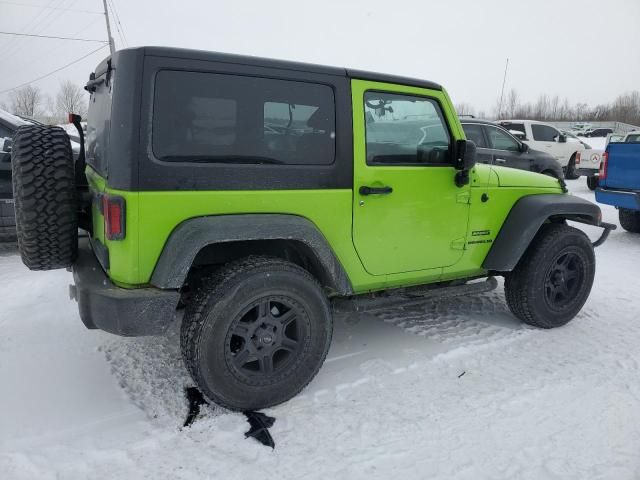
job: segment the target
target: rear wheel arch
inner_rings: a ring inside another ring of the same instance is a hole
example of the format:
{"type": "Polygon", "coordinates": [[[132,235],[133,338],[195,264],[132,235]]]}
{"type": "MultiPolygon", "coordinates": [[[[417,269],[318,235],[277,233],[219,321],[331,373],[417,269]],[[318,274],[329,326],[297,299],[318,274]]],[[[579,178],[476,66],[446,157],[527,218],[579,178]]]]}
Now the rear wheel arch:
{"type": "Polygon", "coordinates": [[[525,253],[543,225],[547,223],[564,223],[568,220],[595,225],[600,225],[601,213],[598,206],[584,199],[570,195],[562,194],[536,194],[520,198],[512,207],[483,263],[482,267],[487,270],[497,272],[509,272],[513,270],[525,253]]]}
{"type": "Polygon", "coordinates": [[[199,270],[208,270],[238,259],[258,255],[267,255],[291,262],[303,268],[313,275],[321,285],[331,293],[344,294],[352,293],[352,288],[347,275],[325,237],[310,220],[296,215],[268,214],[248,214],[201,217],[184,221],[174,229],[165,245],[152,275],[150,284],[162,288],[181,288],[187,280],[197,276],[199,270]]]}

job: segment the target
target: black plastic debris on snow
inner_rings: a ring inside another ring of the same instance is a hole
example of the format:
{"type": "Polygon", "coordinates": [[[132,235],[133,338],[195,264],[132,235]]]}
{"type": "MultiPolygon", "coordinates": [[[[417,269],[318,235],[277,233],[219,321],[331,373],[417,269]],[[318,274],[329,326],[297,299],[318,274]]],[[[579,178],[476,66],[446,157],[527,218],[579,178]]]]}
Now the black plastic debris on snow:
{"type": "Polygon", "coordinates": [[[268,428],[272,427],[275,422],[275,418],[266,415],[260,412],[250,411],[243,411],[251,427],[249,431],[245,433],[245,438],[253,437],[265,446],[270,446],[273,450],[275,447],[275,443],[268,430],[268,428]]]}
{"type": "Polygon", "coordinates": [[[187,417],[182,427],[188,427],[193,423],[200,412],[200,407],[203,405],[208,405],[208,401],[204,398],[202,394],[197,388],[193,387],[185,388],[185,395],[189,404],[189,409],[187,417]]]}
{"type": "MultiPolygon", "coordinates": [[[[275,447],[275,443],[268,430],[275,422],[275,418],[266,415],[260,412],[252,411],[243,411],[251,428],[245,434],[245,438],[253,438],[266,446],[270,446],[273,450],[275,447]]],[[[189,409],[187,417],[182,427],[187,427],[193,424],[199,414],[202,405],[209,405],[209,403],[198,389],[194,387],[185,388],[185,395],[189,405],[189,409]]]]}

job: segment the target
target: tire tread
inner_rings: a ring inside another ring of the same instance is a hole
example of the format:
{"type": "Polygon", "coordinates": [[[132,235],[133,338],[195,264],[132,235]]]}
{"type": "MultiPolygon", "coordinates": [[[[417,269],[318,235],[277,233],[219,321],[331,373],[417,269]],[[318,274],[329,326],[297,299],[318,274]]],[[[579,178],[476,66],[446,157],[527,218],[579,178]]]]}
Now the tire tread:
{"type": "Polygon", "coordinates": [[[74,165],[69,137],[62,128],[37,125],[19,127],[14,137],[12,152],[12,178],[15,201],[15,214],[18,245],[23,262],[30,270],[49,270],[68,267],[72,265],[77,253],[77,206],[74,165]]]}

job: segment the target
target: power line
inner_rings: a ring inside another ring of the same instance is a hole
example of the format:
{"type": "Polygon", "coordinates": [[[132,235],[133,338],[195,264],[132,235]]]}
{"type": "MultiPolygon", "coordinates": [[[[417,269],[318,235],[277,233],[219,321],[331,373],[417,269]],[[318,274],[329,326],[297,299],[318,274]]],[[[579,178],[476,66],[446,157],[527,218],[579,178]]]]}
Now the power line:
{"type": "MultiPolygon", "coordinates": [[[[65,12],[61,10],[57,10],[57,8],[68,8],[73,7],[77,0],[55,0],[48,3],[46,7],[54,7],[54,9],[46,9],[40,10],[40,13],[45,15],[31,26],[26,26],[22,28],[16,28],[11,30],[18,32],[28,32],[33,35],[49,35],[48,29],[51,25],[56,23],[60,17],[64,16],[65,12]]],[[[24,38],[18,36],[14,37],[18,43],[13,50],[9,49],[8,56],[12,56],[17,58],[21,56],[24,51],[28,48],[29,43],[20,41],[24,38]]],[[[75,34],[69,36],[65,31],[65,36],[74,37],[79,37],[75,34]]]]}
{"type": "Polygon", "coordinates": [[[9,92],[38,81],[48,77],[56,73],[77,63],[93,54],[106,47],[108,45],[105,44],[77,59],[57,69],[39,77],[33,80],[26,82],[14,87],[1,91],[0,90],[0,94],[3,94],[9,92]]]}
{"type": "Polygon", "coordinates": [[[68,8],[58,7],[42,6],[44,5],[27,4],[15,2],[0,0],[0,4],[4,4],[25,7],[37,8],[44,9],[57,10],[77,13],[96,14],[100,15],[103,12],[86,10],[68,8]]]}
{"type": "MultiPolygon", "coordinates": [[[[59,44],[55,43],[48,49],[42,49],[39,55],[33,58],[26,56],[22,57],[22,63],[18,63],[16,68],[12,71],[22,71],[27,70],[28,66],[39,65],[40,60],[50,57],[52,53],[57,52],[59,53],[59,44]]],[[[70,36],[74,37],[79,35],[93,27],[95,23],[101,20],[99,16],[95,16],[88,22],[78,29],[70,32],[70,36]]]]}
{"type": "MultiPolygon", "coordinates": [[[[40,9],[33,17],[29,19],[20,26],[16,25],[16,29],[19,31],[28,31],[37,34],[41,33],[35,28],[42,20],[43,14],[45,19],[46,17],[54,12],[51,10],[40,9]]],[[[16,38],[10,38],[6,43],[0,47],[0,57],[4,58],[10,53],[14,53],[20,50],[24,45],[17,36],[16,38]]],[[[46,5],[47,7],[55,4],[55,0],[49,0],[46,5]]]]}
{"type": "Polygon", "coordinates": [[[67,40],[87,42],[109,43],[103,40],[88,39],[80,38],[65,37],[44,35],[28,34],[23,33],[11,32],[0,31],[0,34],[5,35],[31,37],[41,38],[52,39],[67,40]]]}
{"type": "Polygon", "coordinates": [[[123,42],[125,46],[128,46],[128,42],[125,35],[123,26],[122,25],[119,15],[116,9],[115,2],[114,0],[108,0],[111,6],[111,9],[114,15],[116,22],[116,28],[117,28],[123,42]]]}

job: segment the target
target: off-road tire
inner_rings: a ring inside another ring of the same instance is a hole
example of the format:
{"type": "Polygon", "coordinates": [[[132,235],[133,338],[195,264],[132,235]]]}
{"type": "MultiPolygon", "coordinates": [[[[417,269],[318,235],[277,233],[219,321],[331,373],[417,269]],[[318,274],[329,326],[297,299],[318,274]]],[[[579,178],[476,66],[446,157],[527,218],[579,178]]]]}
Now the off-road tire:
{"type": "Polygon", "coordinates": [[[622,228],[629,232],[634,233],[640,233],[640,211],[633,210],[620,208],[619,211],[619,220],[622,228]]]}
{"type": "Polygon", "coordinates": [[[9,242],[16,242],[15,217],[13,202],[0,199],[0,243],[9,242]]]}
{"type": "Polygon", "coordinates": [[[579,176],[576,172],[575,159],[576,161],[576,154],[574,153],[571,157],[569,162],[566,168],[565,177],[565,179],[572,180],[578,179],[580,177],[579,176]]]}
{"type": "Polygon", "coordinates": [[[78,232],[77,205],[74,177],[74,164],[69,137],[62,128],[36,125],[21,126],[14,136],[12,150],[12,177],[15,205],[18,247],[24,264],[31,270],[51,270],[71,266],[77,255],[78,232]]]}
{"type": "Polygon", "coordinates": [[[596,176],[588,176],[586,182],[589,189],[589,190],[594,191],[598,186],[598,177],[596,176]]]}
{"type": "Polygon", "coordinates": [[[330,345],[333,326],[332,314],[327,297],[318,283],[307,271],[294,264],[276,258],[252,256],[229,263],[203,279],[187,307],[181,326],[181,349],[185,365],[196,385],[208,399],[222,406],[235,410],[256,410],[272,406],[286,401],[298,394],[315,376],[323,363],[330,345]],[[301,308],[300,320],[308,330],[308,335],[301,339],[298,353],[285,362],[283,369],[268,375],[244,378],[238,371],[228,347],[236,330],[241,313],[262,298],[287,298],[301,308]]]}
{"type": "Polygon", "coordinates": [[[505,275],[505,293],[507,304],[514,315],[525,323],[536,327],[548,329],[564,325],[574,318],[584,305],[590,293],[595,273],[595,256],[591,242],[583,232],[575,228],[562,224],[544,224],[513,271],[505,275]],[[575,263],[580,274],[572,286],[573,294],[568,296],[567,305],[557,306],[547,298],[547,284],[558,260],[569,256],[575,263]]]}

